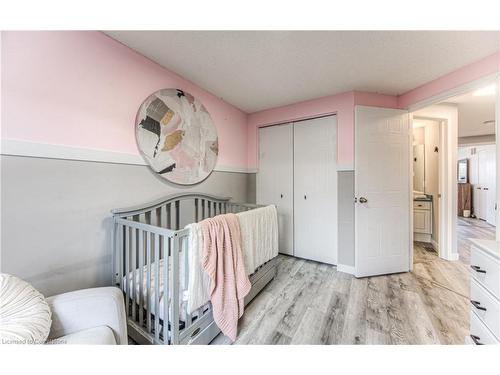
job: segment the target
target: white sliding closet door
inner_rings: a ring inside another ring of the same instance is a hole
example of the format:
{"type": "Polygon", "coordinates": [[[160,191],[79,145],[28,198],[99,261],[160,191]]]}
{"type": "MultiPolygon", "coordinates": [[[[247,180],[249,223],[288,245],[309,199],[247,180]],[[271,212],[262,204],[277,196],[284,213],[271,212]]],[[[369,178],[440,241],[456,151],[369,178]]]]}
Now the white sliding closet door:
{"type": "Polygon", "coordinates": [[[294,123],[294,237],[294,256],[331,264],[337,264],[337,167],[336,163],[337,155],[337,123],[336,116],[328,116],[294,123]]]}
{"type": "Polygon", "coordinates": [[[279,236],[279,251],[284,254],[293,255],[293,128],[292,124],[285,124],[261,128],[259,130],[259,168],[256,179],[256,199],[258,204],[272,204],[276,205],[278,212],[279,236]]]}

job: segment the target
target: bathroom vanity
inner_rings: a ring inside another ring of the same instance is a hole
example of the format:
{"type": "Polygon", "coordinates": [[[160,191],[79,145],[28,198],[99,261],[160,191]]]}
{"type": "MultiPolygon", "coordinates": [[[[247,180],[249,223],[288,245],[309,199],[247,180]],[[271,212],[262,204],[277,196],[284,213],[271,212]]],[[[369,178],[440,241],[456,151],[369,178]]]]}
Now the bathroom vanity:
{"type": "Polygon", "coordinates": [[[433,215],[433,201],[432,196],[428,195],[423,196],[418,196],[414,198],[413,205],[413,219],[414,237],[414,241],[425,242],[431,243],[433,225],[432,221],[433,215]]]}

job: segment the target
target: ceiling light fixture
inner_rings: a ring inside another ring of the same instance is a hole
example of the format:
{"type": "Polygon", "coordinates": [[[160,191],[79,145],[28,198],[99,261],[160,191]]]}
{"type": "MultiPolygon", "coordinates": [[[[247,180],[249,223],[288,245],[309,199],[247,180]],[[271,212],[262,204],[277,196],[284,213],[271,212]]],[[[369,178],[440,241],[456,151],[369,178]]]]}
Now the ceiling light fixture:
{"type": "Polygon", "coordinates": [[[487,96],[494,95],[496,91],[495,84],[492,84],[477,90],[473,92],[473,95],[476,96],[487,96]]]}

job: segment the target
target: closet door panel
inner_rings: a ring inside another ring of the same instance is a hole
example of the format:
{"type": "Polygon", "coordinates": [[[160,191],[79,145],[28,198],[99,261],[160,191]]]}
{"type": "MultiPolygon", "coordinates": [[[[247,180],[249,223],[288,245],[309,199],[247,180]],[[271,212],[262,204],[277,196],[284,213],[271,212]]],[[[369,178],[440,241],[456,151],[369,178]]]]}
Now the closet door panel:
{"type": "Polygon", "coordinates": [[[337,150],[337,124],[335,116],[320,118],[294,123],[294,254],[299,257],[331,264],[337,264],[337,168],[336,164],[337,150]]]}
{"type": "Polygon", "coordinates": [[[272,204],[276,205],[278,213],[279,237],[279,251],[284,254],[293,255],[293,128],[292,124],[285,124],[261,128],[259,130],[259,169],[256,178],[256,200],[258,204],[272,204]]]}

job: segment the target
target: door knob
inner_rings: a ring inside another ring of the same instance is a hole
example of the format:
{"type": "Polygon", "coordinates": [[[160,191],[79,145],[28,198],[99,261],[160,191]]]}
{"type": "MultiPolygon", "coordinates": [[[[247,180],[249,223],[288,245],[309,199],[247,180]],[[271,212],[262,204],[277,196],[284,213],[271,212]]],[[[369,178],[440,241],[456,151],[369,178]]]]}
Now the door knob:
{"type": "Polygon", "coordinates": [[[368,202],[366,198],[364,197],[360,197],[359,200],[360,203],[367,203],[368,202]]]}

